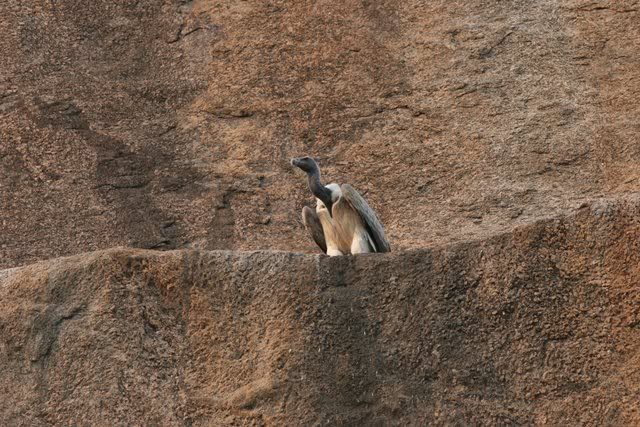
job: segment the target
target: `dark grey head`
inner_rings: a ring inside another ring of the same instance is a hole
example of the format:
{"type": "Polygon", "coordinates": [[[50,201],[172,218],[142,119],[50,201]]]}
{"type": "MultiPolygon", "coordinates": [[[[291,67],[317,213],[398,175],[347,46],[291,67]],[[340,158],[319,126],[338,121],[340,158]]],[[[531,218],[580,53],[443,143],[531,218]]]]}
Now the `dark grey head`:
{"type": "Polygon", "coordinates": [[[312,193],[324,203],[331,215],[332,204],[331,191],[321,184],[320,177],[320,170],[314,159],[310,157],[300,157],[291,159],[291,164],[301,169],[307,173],[309,187],[312,193]]]}
{"type": "Polygon", "coordinates": [[[319,172],[319,168],[317,164],[313,158],[306,156],[304,157],[300,157],[291,159],[291,164],[301,169],[308,174],[315,174],[319,172]]]}

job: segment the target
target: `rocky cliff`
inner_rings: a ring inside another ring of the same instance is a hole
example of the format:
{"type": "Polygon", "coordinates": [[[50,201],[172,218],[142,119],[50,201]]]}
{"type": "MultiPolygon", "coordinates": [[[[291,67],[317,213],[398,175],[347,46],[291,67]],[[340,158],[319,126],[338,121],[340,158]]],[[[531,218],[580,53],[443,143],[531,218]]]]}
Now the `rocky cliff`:
{"type": "Polygon", "coordinates": [[[640,7],[636,1],[567,1],[215,0],[21,0],[0,2],[0,268],[0,299],[0,419],[3,425],[95,424],[229,425],[640,424],[640,143],[640,7]],[[327,182],[349,182],[366,196],[386,226],[394,253],[330,259],[320,255],[302,228],[298,212],[311,201],[303,179],[287,162],[301,153],[318,157],[327,182]]]}
{"type": "Polygon", "coordinates": [[[639,190],[640,62],[638,5],[633,1],[453,1],[443,2],[370,0],[275,1],[200,0],[132,1],[26,0],[0,3],[0,173],[0,267],[12,267],[41,259],[122,245],[145,248],[254,249],[317,251],[304,234],[298,212],[311,200],[301,177],[288,165],[288,158],[305,153],[320,157],[327,181],[349,182],[364,193],[379,212],[395,249],[408,249],[488,237],[526,223],[564,213],[593,198],[639,190]]]}
{"type": "Polygon", "coordinates": [[[9,425],[89,424],[130,425],[506,425],[635,425],[640,423],[640,198],[617,202],[603,201],[584,206],[573,216],[541,221],[486,240],[400,253],[337,258],[288,252],[172,251],[167,252],[117,249],[43,262],[0,273],[0,417],[9,425]]]}

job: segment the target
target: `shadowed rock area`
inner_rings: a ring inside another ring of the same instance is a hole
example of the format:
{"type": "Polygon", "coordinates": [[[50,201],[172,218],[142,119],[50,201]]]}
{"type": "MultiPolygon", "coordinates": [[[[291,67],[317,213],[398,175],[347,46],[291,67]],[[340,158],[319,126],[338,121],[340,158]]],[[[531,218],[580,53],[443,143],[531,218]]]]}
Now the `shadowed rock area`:
{"type": "Polygon", "coordinates": [[[568,213],[587,200],[640,191],[640,54],[640,20],[637,1],[531,1],[261,0],[20,1],[0,1],[0,212],[0,267],[7,268],[59,256],[115,247],[318,251],[302,229],[299,212],[311,199],[303,179],[288,163],[288,158],[308,153],[319,158],[327,181],[348,182],[364,194],[379,213],[393,248],[400,251],[488,237],[537,220],[568,213]]]}
{"type": "Polygon", "coordinates": [[[616,201],[602,200],[583,206],[571,216],[543,220],[485,240],[392,254],[337,257],[280,252],[246,252],[181,250],[164,252],[117,248],[0,271],[0,417],[6,425],[94,424],[129,425],[507,425],[638,425],[640,414],[640,198],[630,197],[616,201]]]}

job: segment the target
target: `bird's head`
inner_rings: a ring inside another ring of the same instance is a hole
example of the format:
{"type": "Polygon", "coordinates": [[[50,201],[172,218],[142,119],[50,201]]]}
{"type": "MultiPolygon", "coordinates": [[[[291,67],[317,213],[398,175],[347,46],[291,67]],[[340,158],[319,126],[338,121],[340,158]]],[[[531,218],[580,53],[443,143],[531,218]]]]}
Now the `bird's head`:
{"type": "Polygon", "coordinates": [[[305,156],[306,157],[300,157],[291,159],[291,164],[301,169],[305,172],[309,174],[313,174],[313,173],[318,171],[319,169],[317,164],[313,158],[305,156]]]}

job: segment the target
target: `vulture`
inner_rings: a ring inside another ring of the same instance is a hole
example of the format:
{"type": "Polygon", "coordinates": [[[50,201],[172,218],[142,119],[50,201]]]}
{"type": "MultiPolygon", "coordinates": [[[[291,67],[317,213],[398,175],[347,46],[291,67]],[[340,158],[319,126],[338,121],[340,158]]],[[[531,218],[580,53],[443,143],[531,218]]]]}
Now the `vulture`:
{"type": "Polygon", "coordinates": [[[339,185],[335,183],[323,185],[320,180],[320,170],[314,159],[310,157],[301,157],[290,160],[292,165],[301,169],[307,174],[309,187],[312,193],[316,198],[316,206],[315,210],[305,206],[302,211],[303,222],[313,239],[323,252],[330,256],[337,256],[349,254],[384,252],[390,252],[390,246],[382,226],[376,214],[361,195],[349,184],[339,185]]]}

